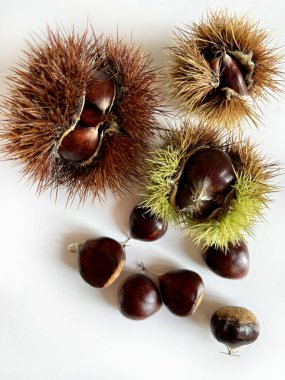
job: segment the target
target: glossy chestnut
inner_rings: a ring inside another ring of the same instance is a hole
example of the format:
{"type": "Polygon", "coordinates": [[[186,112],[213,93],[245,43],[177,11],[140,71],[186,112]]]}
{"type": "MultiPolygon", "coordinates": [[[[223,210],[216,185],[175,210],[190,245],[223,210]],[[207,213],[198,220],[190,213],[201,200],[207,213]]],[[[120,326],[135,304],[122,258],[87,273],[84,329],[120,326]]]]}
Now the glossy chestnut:
{"type": "Polygon", "coordinates": [[[221,88],[225,87],[230,89],[239,95],[244,96],[248,94],[248,90],[247,85],[241,70],[240,64],[232,56],[225,52],[223,55],[221,65],[221,88]]]}
{"type": "Polygon", "coordinates": [[[155,217],[151,214],[149,210],[139,206],[136,206],[132,211],[130,216],[129,223],[130,236],[135,239],[136,239],[148,242],[156,240],[162,237],[166,233],[167,229],[167,223],[163,222],[163,220],[155,217]]]}
{"type": "Polygon", "coordinates": [[[231,279],[240,279],[246,276],[248,272],[249,268],[249,255],[247,247],[245,242],[241,241],[236,245],[230,244],[226,252],[222,250],[214,247],[210,247],[203,252],[203,258],[206,263],[211,270],[219,276],[231,279]]]}
{"type": "Polygon", "coordinates": [[[126,317],[135,320],[141,320],[145,319],[149,317],[159,310],[162,305],[161,295],[158,288],[154,282],[147,276],[143,274],[133,274],[126,279],[122,285],[119,290],[118,297],[118,307],[121,313],[126,317]]]}
{"type": "Polygon", "coordinates": [[[87,240],[82,246],[79,251],[79,270],[82,277],[86,282],[95,287],[102,288],[109,286],[117,279],[120,274],[125,263],[125,253],[122,245],[113,239],[105,237],[95,239],[87,240]]]}
{"type": "Polygon", "coordinates": [[[177,191],[175,198],[176,208],[181,211],[190,213],[194,219],[203,219],[208,217],[217,209],[223,206],[227,195],[231,190],[236,178],[231,158],[227,153],[217,148],[206,147],[199,149],[189,157],[185,164],[179,180],[177,191]]]}
{"type": "Polygon", "coordinates": [[[58,154],[66,160],[73,162],[82,162],[86,161],[95,155],[100,145],[100,140],[101,136],[100,129],[99,125],[93,128],[88,128],[77,125],[75,128],[63,137],[59,146],[58,150],[58,154]]]}
{"type": "Polygon", "coordinates": [[[83,127],[95,127],[100,124],[103,120],[103,116],[101,111],[96,108],[96,107],[85,104],[81,114],[79,124],[83,127]]]}
{"type": "Polygon", "coordinates": [[[212,315],[210,323],[211,332],[218,341],[225,344],[227,346],[229,354],[233,354],[238,347],[252,343],[258,338],[260,329],[256,316],[249,310],[243,307],[227,306],[219,309],[212,315]]]}
{"type": "Polygon", "coordinates": [[[171,312],[179,316],[185,316],[192,315],[196,310],[202,300],[204,292],[204,284],[202,278],[196,273],[192,271],[184,269],[176,270],[170,271],[160,276],[159,277],[159,286],[163,302],[171,312]]]}
{"type": "Polygon", "coordinates": [[[93,75],[91,80],[88,85],[86,92],[85,99],[87,103],[94,105],[100,109],[104,114],[108,110],[109,112],[112,107],[116,96],[116,84],[114,79],[111,75],[104,71],[96,71],[93,75]]]}

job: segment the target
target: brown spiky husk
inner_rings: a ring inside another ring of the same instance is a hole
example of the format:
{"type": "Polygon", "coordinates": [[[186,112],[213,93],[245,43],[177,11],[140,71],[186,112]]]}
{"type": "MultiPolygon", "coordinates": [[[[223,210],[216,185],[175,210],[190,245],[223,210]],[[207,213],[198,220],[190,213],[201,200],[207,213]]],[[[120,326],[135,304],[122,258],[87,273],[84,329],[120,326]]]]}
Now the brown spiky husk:
{"type": "Polygon", "coordinates": [[[4,117],[0,132],[0,137],[4,141],[2,149],[7,159],[14,160],[22,165],[22,173],[31,183],[36,183],[39,194],[48,189],[56,192],[60,186],[66,188],[68,199],[72,199],[78,193],[80,201],[84,201],[89,193],[94,197],[104,197],[107,188],[110,188],[114,195],[120,195],[125,190],[130,188],[134,182],[138,182],[144,165],[144,158],[148,151],[157,126],[155,116],[158,111],[158,93],[155,87],[157,72],[150,67],[151,61],[150,57],[143,54],[140,48],[117,39],[96,37],[93,31],[86,30],[82,35],[73,32],[53,31],[48,29],[46,36],[38,41],[32,40],[17,68],[12,69],[13,73],[7,80],[9,94],[2,102],[4,117]],[[112,109],[112,113],[116,116],[119,125],[123,132],[105,135],[98,162],[85,167],[73,165],[57,156],[55,150],[57,141],[64,131],[68,129],[72,118],[95,70],[103,69],[111,73],[120,85],[121,92],[112,109]]]}
{"type": "Polygon", "coordinates": [[[260,121],[260,108],[256,100],[267,100],[269,96],[278,94],[281,90],[284,76],[280,68],[282,57],[277,49],[270,47],[271,40],[269,32],[259,27],[259,23],[251,20],[244,16],[237,16],[226,11],[209,12],[206,18],[199,23],[193,23],[183,29],[178,29],[174,36],[175,45],[170,48],[170,56],[171,64],[169,74],[169,85],[172,97],[177,101],[178,107],[188,115],[194,115],[204,119],[208,125],[218,127],[222,125],[229,129],[240,126],[242,118],[256,126],[260,121]],[[208,63],[203,55],[210,52],[213,56],[217,56],[225,49],[231,51],[239,51],[245,54],[253,53],[252,60],[254,64],[253,83],[249,90],[248,97],[232,97],[229,101],[224,92],[215,91],[215,79],[208,63]]]}

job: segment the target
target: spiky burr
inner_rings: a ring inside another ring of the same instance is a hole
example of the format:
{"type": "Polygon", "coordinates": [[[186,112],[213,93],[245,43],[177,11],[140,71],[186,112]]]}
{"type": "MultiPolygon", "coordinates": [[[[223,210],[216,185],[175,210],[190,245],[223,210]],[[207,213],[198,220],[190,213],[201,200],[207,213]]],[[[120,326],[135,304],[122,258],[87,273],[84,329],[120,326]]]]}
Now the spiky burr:
{"type": "Polygon", "coordinates": [[[167,134],[163,136],[161,146],[149,160],[149,169],[146,176],[146,184],[142,191],[143,198],[142,205],[151,211],[155,217],[161,218],[165,222],[171,222],[177,227],[193,238],[196,243],[204,248],[212,246],[226,251],[229,245],[236,245],[241,240],[246,240],[247,236],[253,234],[253,228],[258,221],[263,220],[263,212],[268,206],[272,195],[277,189],[273,179],[278,173],[278,165],[271,162],[259,152],[253,144],[239,133],[227,135],[219,129],[208,128],[206,124],[200,123],[194,126],[190,121],[185,121],[181,128],[172,128],[167,134]],[[199,162],[198,172],[196,168],[196,162],[199,162]]]}
{"type": "Polygon", "coordinates": [[[66,32],[59,30],[53,31],[49,28],[45,36],[29,43],[17,67],[12,68],[12,74],[7,80],[9,92],[1,104],[4,114],[4,120],[1,125],[0,138],[4,141],[1,148],[4,158],[20,163],[22,173],[31,183],[36,183],[39,194],[48,189],[56,192],[60,187],[66,188],[68,199],[73,199],[76,193],[82,203],[90,193],[94,200],[97,196],[103,198],[108,187],[116,195],[120,195],[140,180],[144,165],[144,159],[148,152],[157,127],[156,115],[158,111],[158,93],[156,85],[157,71],[151,67],[151,57],[144,54],[141,49],[120,39],[97,37],[89,28],[81,35],[74,31],[66,32]]]}
{"type": "Polygon", "coordinates": [[[281,68],[282,55],[279,50],[271,46],[271,37],[270,32],[260,27],[259,23],[244,16],[235,15],[225,10],[210,12],[199,23],[194,22],[174,33],[174,44],[169,49],[170,64],[168,85],[170,89],[171,97],[176,100],[177,106],[188,116],[195,116],[205,121],[210,126],[217,127],[221,126],[230,130],[235,127],[242,127],[245,120],[250,124],[258,125],[261,121],[260,101],[265,101],[271,96],[276,96],[282,90],[284,77],[281,68]]]}

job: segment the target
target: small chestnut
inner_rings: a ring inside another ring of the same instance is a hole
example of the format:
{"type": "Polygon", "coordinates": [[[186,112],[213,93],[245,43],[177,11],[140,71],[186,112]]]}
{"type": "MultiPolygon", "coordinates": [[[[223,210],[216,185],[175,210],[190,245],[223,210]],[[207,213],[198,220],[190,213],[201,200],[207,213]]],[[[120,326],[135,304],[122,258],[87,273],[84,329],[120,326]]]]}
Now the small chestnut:
{"type": "Polygon", "coordinates": [[[93,75],[92,79],[87,87],[86,92],[85,98],[86,102],[96,106],[104,113],[112,108],[116,95],[116,84],[114,79],[109,74],[104,71],[96,71],[93,75]]]}
{"type": "Polygon", "coordinates": [[[126,317],[135,320],[141,320],[145,319],[149,317],[159,310],[162,305],[161,295],[158,288],[154,282],[147,276],[143,274],[133,274],[128,277],[122,285],[119,290],[118,295],[118,307],[121,313],[126,317]]]}
{"type": "Polygon", "coordinates": [[[203,253],[203,258],[206,263],[211,270],[219,276],[231,279],[240,279],[247,275],[249,268],[249,255],[248,250],[246,245],[244,241],[240,241],[237,245],[230,244],[226,252],[221,249],[216,248],[212,246],[206,249],[203,253]]]}
{"type": "Polygon", "coordinates": [[[204,291],[204,284],[202,278],[196,273],[192,271],[184,269],[179,270],[173,270],[159,276],[159,286],[163,302],[171,312],[179,316],[187,316],[194,313],[202,300],[204,291]]]}
{"type": "Polygon", "coordinates": [[[210,327],[212,333],[217,340],[227,346],[229,354],[234,354],[238,347],[252,343],[258,338],[260,328],[256,316],[249,310],[243,307],[227,306],[219,309],[211,316],[210,327]]]}
{"type": "Polygon", "coordinates": [[[63,137],[59,146],[58,151],[59,155],[65,159],[72,162],[82,162],[86,161],[96,154],[98,148],[100,143],[101,136],[99,126],[93,127],[88,128],[82,127],[78,124],[75,128],[63,137]]]}
{"type": "Polygon", "coordinates": [[[130,216],[129,223],[130,234],[132,238],[148,242],[156,240],[163,236],[167,230],[167,225],[164,221],[153,216],[148,209],[146,209],[140,206],[136,206],[132,211],[130,216]]]}
{"type": "Polygon", "coordinates": [[[112,284],[120,274],[125,263],[125,253],[121,244],[111,238],[105,237],[88,240],[79,248],[79,271],[84,280],[91,285],[98,288],[104,288],[112,284]]]}
{"type": "Polygon", "coordinates": [[[244,77],[241,71],[240,63],[230,55],[225,52],[221,60],[221,88],[228,88],[236,93],[241,96],[244,96],[248,94],[248,90],[246,82],[244,77]]]}

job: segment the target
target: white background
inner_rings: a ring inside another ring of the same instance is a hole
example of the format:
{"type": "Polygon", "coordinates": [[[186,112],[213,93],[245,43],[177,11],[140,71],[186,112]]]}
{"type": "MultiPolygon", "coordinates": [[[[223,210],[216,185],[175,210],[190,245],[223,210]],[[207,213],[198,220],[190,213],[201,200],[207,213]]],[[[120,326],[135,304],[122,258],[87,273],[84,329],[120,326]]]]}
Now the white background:
{"type": "MultiPolygon", "coordinates": [[[[263,379],[283,377],[285,369],[284,341],[285,289],[284,215],[285,197],[284,190],[274,196],[274,201],[266,214],[267,224],[259,224],[255,232],[257,238],[249,240],[250,260],[250,272],[245,279],[237,281],[226,280],[215,275],[206,268],[192,243],[181,238],[178,233],[170,229],[162,240],[152,243],[134,242],[127,250],[127,270],[134,271],[138,260],[143,260],[146,265],[161,272],[169,268],[187,268],[195,270],[203,277],[206,291],[204,301],[193,318],[180,318],[173,315],[164,307],[151,318],[140,322],[131,321],[121,316],[116,307],[116,294],[119,281],[108,289],[100,290],[91,287],[82,280],[77,270],[77,258],[65,250],[69,243],[103,235],[112,237],[121,241],[125,240],[129,214],[137,199],[132,194],[120,201],[108,196],[105,204],[87,202],[79,208],[75,205],[65,208],[65,191],[60,192],[57,202],[48,193],[37,199],[35,187],[29,187],[20,178],[19,169],[6,162],[0,162],[0,374],[1,380],[90,380],[130,379],[134,380],[171,379],[263,379]],[[209,319],[214,310],[223,305],[238,305],[247,307],[256,313],[261,323],[261,334],[256,343],[240,349],[240,357],[230,357],[220,353],[225,348],[213,338],[209,329],[209,319]]],[[[157,67],[168,63],[162,48],[171,43],[171,29],[193,20],[198,21],[205,10],[224,6],[260,20],[262,26],[271,28],[274,45],[285,45],[285,10],[283,1],[202,1],[163,0],[141,1],[82,1],[68,0],[30,1],[0,0],[0,58],[1,94],[5,93],[4,76],[20,55],[30,32],[44,30],[47,24],[54,26],[56,21],[66,27],[74,26],[82,31],[89,19],[97,33],[116,34],[118,27],[119,35],[143,45],[146,52],[153,54],[157,67]]],[[[264,106],[264,126],[259,129],[247,128],[247,132],[273,160],[285,163],[284,95],[279,102],[274,100],[264,106]]],[[[284,189],[284,175],[278,178],[280,186],[284,189]]]]}

